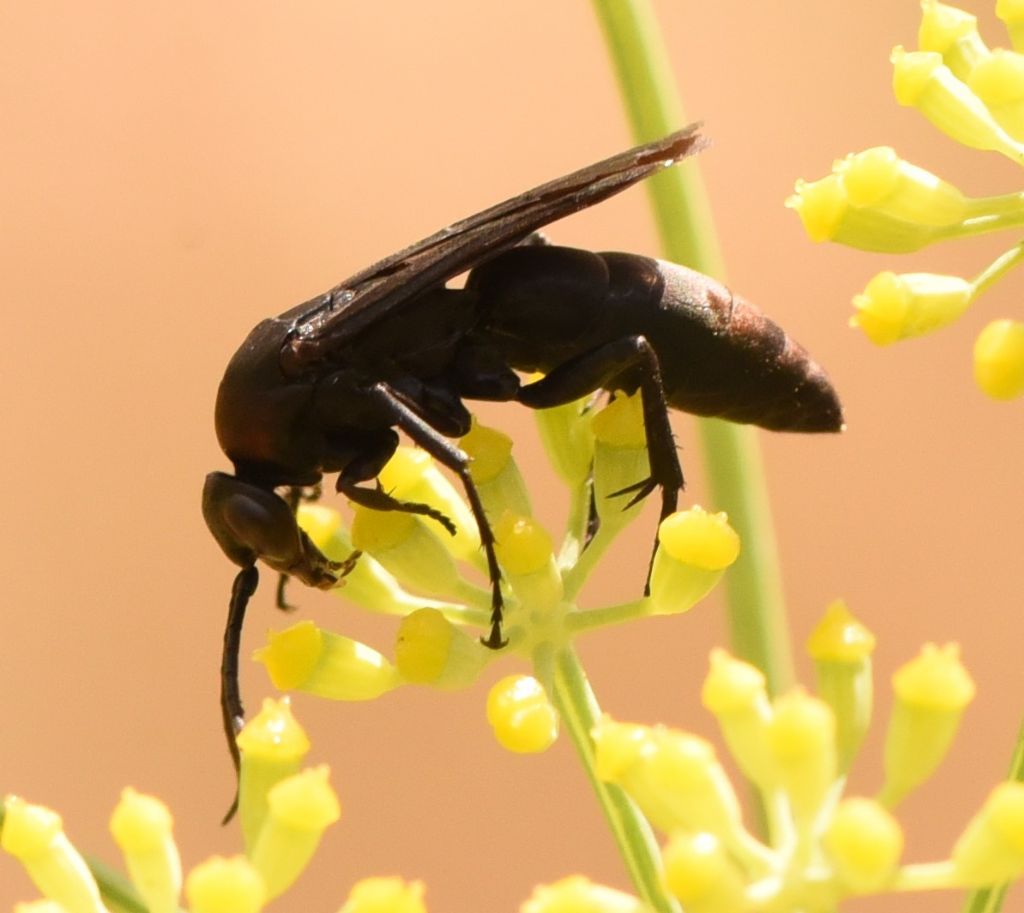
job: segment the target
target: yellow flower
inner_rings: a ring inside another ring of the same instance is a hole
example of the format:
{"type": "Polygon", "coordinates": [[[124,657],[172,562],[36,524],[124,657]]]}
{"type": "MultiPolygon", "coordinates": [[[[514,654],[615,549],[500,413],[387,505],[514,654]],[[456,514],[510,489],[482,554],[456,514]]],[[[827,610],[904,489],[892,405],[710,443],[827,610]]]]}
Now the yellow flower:
{"type": "Polygon", "coordinates": [[[423,503],[438,511],[455,525],[454,537],[434,518],[425,518],[425,522],[433,528],[439,539],[458,559],[472,561],[480,555],[480,541],[476,523],[469,507],[452,484],[440,471],[429,454],[417,448],[400,446],[379,474],[379,481],[383,489],[399,500],[416,503],[423,503]]]}
{"type": "Polygon", "coordinates": [[[401,680],[393,666],[378,652],[355,640],[320,629],[312,621],[302,621],[281,632],[268,632],[268,644],[254,653],[254,658],[264,664],[275,686],[281,691],[298,690],[336,700],[367,700],[375,698],[399,685],[401,680]]]}
{"type": "Polygon", "coordinates": [[[594,883],[582,876],[576,875],[551,884],[537,886],[530,898],[520,907],[520,913],[644,913],[644,907],[637,898],[620,891],[594,883]]]}
{"type": "Polygon", "coordinates": [[[1024,323],[1007,319],[990,322],[977,337],[974,348],[974,374],[977,385],[992,398],[1006,400],[1015,398],[1024,392],[1024,323]]]}
{"type": "Polygon", "coordinates": [[[425,889],[423,883],[418,881],[407,882],[397,877],[375,877],[362,879],[353,886],[346,902],[338,913],[426,913],[426,906],[423,899],[425,889]]]}
{"type": "Polygon", "coordinates": [[[538,522],[529,517],[505,511],[494,526],[495,548],[499,563],[524,610],[540,615],[546,610],[550,612],[561,600],[563,593],[563,582],[555,562],[551,538],[538,522]]]}
{"type": "Polygon", "coordinates": [[[164,803],[154,797],[141,794],[130,788],[126,788],[110,819],[110,830],[123,854],[129,874],[150,913],[173,913],[177,912],[182,883],[182,873],[179,853],[172,834],[173,820],[170,812],[164,803]]]}
{"type": "Polygon", "coordinates": [[[916,108],[939,129],[958,142],[972,148],[999,152],[1019,163],[1024,163],[1024,148],[1001,127],[981,100],[944,64],[940,53],[926,51],[909,52],[897,46],[890,57],[894,66],[893,84],[895,95],[899,104],[916,108]]]}
{"type": "Polygon", "coordinates": [[[837,767],[835,736],[835,721],[830,707],[822,701],[797,688],[775,700],[773,714],[767,726],[767,744],[773,762],[775,783],[787,793],[795,817],[800,822],[810,822],[817,813],[836,779],[837,767]]]}
{"type": "Polygon", "coordinates": [[[0,835],[0,847],[18,859],[35,885],[46,898],[57,903],[69,913],[107,913],[100,899],[98,888],[84,860],[65,835],[60,815],[46,807],[31,804],[16,796],[7,796],[4,800],[5,817],[0,835]]]}
{"type": "Polygon", "coordinates": [[[688,510],[672,514],[660,524],[658,536],[659,545],[654,562],[651,579],[651,601],[654,614],[671,614],[686,611],[699,601],[717,584],[725,570],[738,558],[740,547],[739,537],[729,524],[725,513],[710,514],[697,505],[688,510]]]}
{"type": "Polygon", "coordinates": [[[885,345],[904,339],[927,334],[956,320],[970,305],[974,295],[974,288],[972,284],[958,277],[923,273],[897,274],[887,271],[875,276],[861,294],[854,297],[853,303],[857,313],[850,319],[850,324],[862,330],[871,341],[879,345],[885,345]]]}
{"type": "Polygon", "coordinates": [[[459,689],[471,685],[493,654],[476,639],[452,624],[436,609],[425,608],[409,614],[401,623],[397,634],[395,654],[397,671],[405,681],[448,689],[459,689]]]}
{"type": "Polygon", "coordinates": [[[968,886],[983,886],[999,884],[1019,877],[1024,871],[1024,783],[1014,781],[1002,783],[993,790],[976,816],[972,819],[954,847],[952,856],[957,876],[961,884],[968,886]]]}
{"type": "Polygon", "coordinates": [[[847,798],[840,803],[831,817],[823,837],[823,844],[839,877],[847,888],[855,893],[879,891],[890,883],[895,874],[903,848],[903,834],[899,823],[879,802],[864,798],[847,798]]]}
{"type": "Polygon", "coordinates": [[[767,727],[773,712],[767,694],[764,674],[754,666],[733,657],[724,650],[716,649],[711,652],[709,671],[702,688],[702,704],[716,717],[727,745],[735,761],[745,775],[762,790],[771,785],[772,771],[766,740],[767,727]]]}
{"type": "Polygon", "coordinates": [[[267,814],[267,794],[272,787],[285,778],[298,773],[310,748],[309,738],[292,714],[288,698],[284,697],[278,700],[266,698],[259,713],[247,722],[237,738],[241,759],[239,783],[239,809],[244,841],[247,852],[252,850],[267,814]]]}
{"type": "Polygon", "coordinates": [[[458,592],[459,578],[454,559],[439,537],[448,537],[447,531],[436,534],[426,521],[435,522],[430,518],[421,518],[413,514],[397,511],[379,511],[355,505],[352,527],[352,540],[355,548],[370,554],[404,585],[416,591],[446,597],[458,592]]]}
{"type": "Polygon", "coordinates": [[[848,156],[833,166],[851,206],[874,211],[902,221],[929,226],[943,226],[955,224],[963,220],[968,210],[968,201],[957,188],[922,168],[900,158],[892,147],[878,146],[848,156]]]}
{"type": "Polygon", "coordinates": [[[308,864],[319,843],[325,829],[340,818],[340,807],[336,794],[328,782],[329,770],[325,764],[282,780],[272,787],[267,796],[268,813],[249,857],[254,868],[259,872],[266,890],[266,899],[270,900],[280,895],[291,886],[308,864]]]}
{"type": "Polygon", "coordinates": [[[539,682],[531,676],[511,675],[500,680],[490,690],[487,701],[487,718],[499,743],[509,751],[526,754],[543,752],[549,748],[557,738],[559,721],[557,712],[539,682]]]}
{"type": "Polygon", "coordinates": [[[600,779],[620,785],[638,805],[654,826],[667,833],[680,829],[733,835],[740,826],[740,807],[733,788],[710,743],[694,735],[660,726],[646,727],[619,723],[605,715],[592,733],[595,745],[597,773],[600,779]]]}
{"type": "Polygon", "coordinates": [[[229,858],[215,856],[193,868],[186,879],[185,891],[191,913],[259,913],[266,901],[266,891],[261,877],[253,865],[243,855],[229,858]]]}
{"type": "Polygon", "coordinates": [[[482,425],[474,420],[471,431],[460,440],[460,445],[471,458],[470,472],[485,509],[489,515],[499,516],[507,510],[520,515],[531,515],[532,511],[526,486],[511,454],[513,443],[511,438],[499,430],[482,425]]]}
{"type": "Polygon", "coordinates": [[[908,793],[930,777],[948,751],[956,732],[964,710],[973,698],[975,690],[973,682],[960,660],[958,646],[950,643],[941,648],[926,643],[919,656],[898,669],[893,678],[895,701],[886,739],[885,754],[885,784],[879,798],[888,806],[893,806],[908,793]]]}
{"type": "Polygon", "coordinates": [[[673,837],[662,852],[666,883],[671,893],[692,913],[735,913],[747,908],[743,879],[734,862],[715,835],[708,833],[680,834],[673,837]]]}
{"type": "Polygon", "coordinates": [[[827,607],[825,615],[808,639],[808,652],[816,663],[819,694],[832,709],[836,724],[836,736],[839,770],[846,771],[863,740],[871,720],[873,693],[871,657],[875,644],[874,635],[854,617],[842,600],[836,600],[827,607]]]}

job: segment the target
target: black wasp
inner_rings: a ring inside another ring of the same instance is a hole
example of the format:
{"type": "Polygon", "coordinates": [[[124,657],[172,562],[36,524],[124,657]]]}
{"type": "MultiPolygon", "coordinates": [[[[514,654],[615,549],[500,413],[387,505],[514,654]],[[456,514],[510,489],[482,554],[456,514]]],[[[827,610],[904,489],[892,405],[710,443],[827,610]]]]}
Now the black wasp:
{"type": "Polygon", "coordinates": [[[258,583],[257,560],[312,587],[330,588],[353,567],[354,556],[341,565],[326,558],[296,525],[293,493],[337,472],[336,490],[358,505],[437,516],[427,505],[398,501],[373,482],[398,445],[397,428],[460,478],[480,532],[492,589],[492,622],[486,645],[501,646],[502,597],[491,529],[469,473],[467,456],[453,441],[471,428],[464,400],[516,401],[532,408],[556,407],[598,390],[641,392],[651,475],[631,491],[637,500],[660,488],[662,517],[674,511],[683,479],[669,424],[668,407],[784,431],[833,432],[842,428],[841,406],[826,375],[804,350],[752,305],[704,275],[676,265],[629,253],[604,253],[533,243],[537,228],[596,204],[705,146],[695,125],[562,177],[464,219],[348,278],[327,292],[257,325],[229,362],[215,404],[217,436],[236,473],[213,472],[206,478],[202,507],[208,526],[230,560],[241,568],[234,582],[224,643],[221,702],[225,729],[237,767],[234,737],[244,718],[237,680],[237,657],[245,608],[258,583]],[[469,270],[464,289],[446,288],[446,282],[469,270]],[[524,384],[518,372],[543,372],[543,379],[524,384]]]}

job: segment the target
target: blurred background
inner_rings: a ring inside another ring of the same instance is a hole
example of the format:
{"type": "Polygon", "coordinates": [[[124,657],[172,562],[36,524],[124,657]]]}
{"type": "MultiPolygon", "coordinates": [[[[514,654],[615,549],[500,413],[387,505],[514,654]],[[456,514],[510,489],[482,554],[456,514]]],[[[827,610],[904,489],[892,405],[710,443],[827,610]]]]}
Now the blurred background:
{"type": "MultiPolygon", "coordinates": [[[[217,695],[220,640],[233,570],[210,537],[198,511],[204,473],[228,467],[213,437],[212,403],[225,363],[253,324],[324,290],[368,263],[458,218],[632,144],[597,25],[586,2],[278,3],[273,2],[71,3],[0,4],[0,231],[3,581],[0,639],[0,788],[58,808],[78,846],[116,860],[105,821],[124,784],[160,794],[173,809],[186,865],[239,848],[237,830],[218,826],[234,784],[220,729],[217,695]]],[[[976,194],[1017,189],[1020,175],[1000,156],[964,151],[891,99],[889,50],[915,43],[919,6],[907,2],[701,3],[656,3],[689,118],[702,120],[714,146],[700,157],[733,288],[761,305],[826,366],[844,400],[849,430],[831,439],[761,434],[801,677],[812,681],[801,645],[826,604],[840,594],[879,636],[877,721],[850,788],[876,790],[891,671],[929,641],[959,641],[980,693],[939,776],[902,806],[910,860],[940,858],[1008,764],[1021,709],[1021,405],[988,402],[971,381],[972,339],[989,318],[1020,315],[1020,279],[1007,280],[944,334],[881,351],[847,328],[851,297],[881,268],[973,274],[1016,239],[990,239],[935,249],[901,260],[811,244],[783,203],[797,177],[818,178],[845,152],[884,143],[976,194]]],[[[476,688],[453,695],[407,687],[370,704],[338,705],[297,697],[293,705],[314,740],[313,760],[329,762],[345,809],[312,867],[281,909],[334,911],[358,877],[396,873],[426,880],[431,910],[514,910],[537,883],[577,872],[625,889],[625,875],[567,738],[542,757],[512,757],[494,743],[482,712],[487,688],[499,675],[522,667],[511,659],[495,665],[476,688]]],[[[688,614],[594,634],[579,645],[604,708],[621,718],[667,722],[712,735],[698,695],[709,649],[724,640],[720,601],[713,597],[688,614]]],[[[656,252],[645,194],[637,190],[551,228],[555,241],[593,248],[656,252]]],[[[546,524],[560,531],[565,499],[540,454],[529,412],[511,405],[481,411],[511,435],[546,524]]],[[[592,606],[638,596],[655,519],[648,510],[588,590],[592,606]]],[[[390,650],[393,625],[366,618],[338,598],[293,587],[300,615],[390,650]]],[[[684,501],[707,504],[692,419],[677,417],[689,485],[684,501]]],[[[284,624],[265,585],[251,610],[243,655],[284,624]]],[[[35,893],[14,861],[0,858],[0,910],[35,893]]],[[[955,911],[958,896],[852,904],[850,909],[955,911]]],[[[243,688],[251,710],[272,690],[260,668],[244,662],[243,688]]],[[[991,45],[1007,43],[988,2],[968,2],[991,45]]]]}

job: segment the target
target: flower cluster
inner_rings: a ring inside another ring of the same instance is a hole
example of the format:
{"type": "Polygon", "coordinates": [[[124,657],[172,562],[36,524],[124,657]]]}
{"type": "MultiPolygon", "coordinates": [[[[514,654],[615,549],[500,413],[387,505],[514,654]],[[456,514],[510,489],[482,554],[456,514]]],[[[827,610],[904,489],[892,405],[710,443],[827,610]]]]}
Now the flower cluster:
{"type": "MultiPolygon", "coordinates": [[[[182,892],[191,913],[256,913],[290,887],[306,867],[327,827],[339,819],[340,807],[325,766],[302,769],[310,744],[285,700],[266,700],[262,710],[239,734],[242,761],[238,807],[245,847],[244,853],[228,857],[215,856],[195,866],[183,877],[180,855],[174,839],[172,815],[163,801],[127,788],[109,819],[111,832],[123,855],[128,880],[96,865],[94,872],[64,833],[61,817],[53,810],[7,795],[0,807],[0,846],[20,862],[45,899],[16,906],[16,913],[105,913],[112,909],[144,909],[152,913],[179,913],[182,892]]],[[[423,913],[422,886],[393,879],[369,879],[356,885],[341,913],[423,913]]]]}
{"type": "MultiPolygon", "coordinates": [[[[844,896],[1001,884],[1024,874],[1024,784],[1010,781],[996,786],[953,846],[949,859],[927,863],[902,863],[903,834],[892,808],[933,774],[947,752],[974,688],[954,646],[928,646],[893,675],[894,707],[886,735],[883,785],[875,797],[843,796],[844,778],[869,724],[872,699],[871,655],[875,638],[836,601],[807,644],[818,671],[818,697],[799,688],[770,701],[761,672],[719,650],[713,653],[702,696],[705,707],[713,714],[737,767],[758,789],[768,821],[768,839],[762,842],[744,827],[736,793],[711,744],[697,735],[665,727],[623,723],[605,716],[595,730],[598,776],[623,788],[667,839],[661,853],[668,890],[692,913],[742,913],[746,911],[831,911],[844,896]]],[[[631,906],[618,898],[606,904],[595,902],[588,909],[613,911],[643,909],[635,898],[631,906]]],[[[536,907],[553,911],[578,909],[569,903],[536,907]]]]}
{"type": "MultiPolygon", "coordinates": [[[[355,505],[348,530],[337,512],[314,503],[301,506],[298,521],[320,549],[331,558],[343,558],[358,548],[363,554],[340,593],[348,601],[371,611],[400,615],[391,658],[363,643],[304,621],[269,635],[267,645],[256,653],[277,688],[341,700],[373,699],[399,686],[414,684],[450,689],[469,686],[494,659],[511,651],[529,660],[532,674],[503,679],[492,688],[485,713],[499,742],[512,752],[543,752],[557,736],[560,721],[551,698],[555,664],[578,634],[602,626],[648,616],[684,612],[707,594],[738,555],[739,541],[724,516],[695,507],[671,515],[660,524],[648,595],[623,604],[581,610],[574,599],[600,555],[640,508],[615,495],[645,480],[649,469],[639,396],[618,396],[600,410],[582,402],[540,412],[538,419],[557,471],[570,486],[574,497],[567,531],[557,553],[551,536],[536,520],[507,435],[477,423],[459,444],[472,457],[471,474],[493,528],[502,577],[508,647],[499,653],[484,646],[477,635],[489,625],[491,592],[472,579],[485,571],[476,524],[464,499],[423,450],[401,447],[381,473],[381,484],[399,500],[424,504],[455,522],[455,536],[431,515],[376,511],[355,505]]],[[[645,583],[638,573],[638,596],[645,583]]]]}
{"type": "MultiPolygon", "coordinates": [[[[864,250],[897,253],[911,252],[937,242],[1024,225],[1024,191],[985,197],[969,197],[940,177],[899,157],[891,147],[874,147],[836,161],[831,175],[813,182],[799,181],[787,204],[798,213],[809,236],[815,241],[830,240],[864,250]]],[[[899,104],[915,108],[948,137],[970,148],[996,152],[1024,166],[1024,53],[1024,5],[1017,0],[998,0],[995,11],[1007,27],[1014,50],[990,49],[980,37],[975,16],[936,0],[923,0],[917,51],[896,47],[892,53],[894,93],[899,104]]],[[[971,279],[930,273],[879,273],[854,300],[855,314],[850,321],[874,343],[884,345],[932,332],[958,319],[982,293],[1024,259],[1023,242],[1006,251],[971,279]]],[[[977,337],[974,349],[974,376],[979,387],[992,398],[1010,399],[1024,393],[1024,321],[1000,319],[990,322],[977,337]]]]}

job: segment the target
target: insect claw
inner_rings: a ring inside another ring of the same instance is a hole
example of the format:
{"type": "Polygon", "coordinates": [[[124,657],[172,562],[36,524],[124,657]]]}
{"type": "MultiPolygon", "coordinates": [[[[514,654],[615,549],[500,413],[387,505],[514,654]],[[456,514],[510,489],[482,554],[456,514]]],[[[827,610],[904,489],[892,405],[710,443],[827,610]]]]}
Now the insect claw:
{"type": "Polygon", "coordinates": [[[657,488],[659,484],[654,478],[650,477],[630,485],[611,493],[608,497],[611,498],[618,497],[633,493],[633,497],[624,505],[623,510],[627,510],[632,507],[641,502],[657,488]]]}

